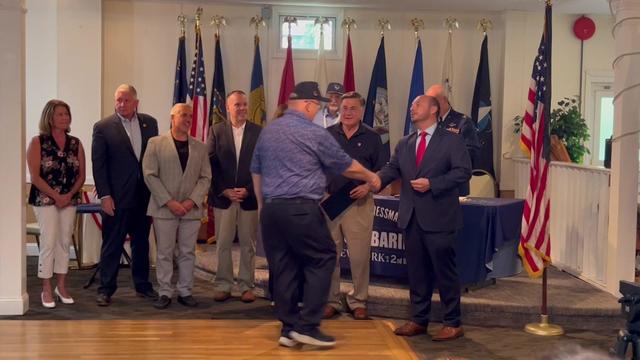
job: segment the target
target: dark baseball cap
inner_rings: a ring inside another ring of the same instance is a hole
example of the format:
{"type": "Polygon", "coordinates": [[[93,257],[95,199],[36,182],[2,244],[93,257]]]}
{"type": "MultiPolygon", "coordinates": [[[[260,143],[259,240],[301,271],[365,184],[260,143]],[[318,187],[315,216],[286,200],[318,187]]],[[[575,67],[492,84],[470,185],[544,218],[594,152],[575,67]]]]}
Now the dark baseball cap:
{"type": "Polygon", "coordinates": [[[342,84],[335,82],[331,82],[333,83],[329,83],[327,87],[326,94],[335,93],[341,95],[343,95],[345,92],[344,87],[342,84]]]}
{"type": "Polygon", "coordinates": [[[305,81],[297,84],[292,91],[289,96],[289,100],[317,100],[323,102],[329,102],[328,98],[321,96],[318,83],[311,81],[305,81]]]}

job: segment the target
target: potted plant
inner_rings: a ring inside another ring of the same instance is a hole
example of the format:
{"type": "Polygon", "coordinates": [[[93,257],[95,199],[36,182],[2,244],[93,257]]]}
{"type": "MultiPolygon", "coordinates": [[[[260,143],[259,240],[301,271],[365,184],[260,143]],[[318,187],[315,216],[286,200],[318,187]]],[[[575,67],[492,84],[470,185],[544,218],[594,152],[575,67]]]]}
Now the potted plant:
{"type": "MultiPolygon", "coordinates": [[[[584,144],[590,139],[589,129],[584,118],[582,116],[579,109],[580,104],[577,96],[569,98],[564,98],[557,103],[558,107],[552,110],[550,118],[550,132],[552,136],[555,135],[566,149],[571,162],[576,163],[582,163],[585,154],[590,154],[588,147],[584,144]]],[[[523,119],[520,115],[514,118],[514,134],[520,134],[523,119]]]]}

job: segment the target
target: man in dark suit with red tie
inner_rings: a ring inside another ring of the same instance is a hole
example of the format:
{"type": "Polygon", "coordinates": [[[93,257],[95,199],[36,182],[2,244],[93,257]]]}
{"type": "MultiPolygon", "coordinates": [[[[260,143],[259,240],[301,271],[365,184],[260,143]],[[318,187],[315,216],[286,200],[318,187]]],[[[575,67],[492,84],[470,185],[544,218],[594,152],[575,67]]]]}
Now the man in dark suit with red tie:
{"type": "Polygon", "coordinates": [[[437,283],[444,313],[443,326],[432,339],[436,341],[451,340],[462,336],[460,301],[460,285],[456,268],[454,244],[456,230],[462,226],[462,216],[459,200],[459,185],[468,181],[471,175],[471,162],[462,138],[437,126],[439,106],[435,98],[423,94],[415,99],[411,107],[411,118],[417,130],[399,141],[390,160],[378,173],[384,187],[397,178],[402,180],[398,219],[398,226],[405,230],[406,255],[409,275],[411,310],[411,320],[395,330],[398,336],[412,336],[426,333],[431,309],[431,299],[434,287],[437,283]]]}
{"type": "Polygon", "coordinates": [[[158,295],[153,289],[149,279],[149,247],[150,219],[146,214],[150,196],[150,192],[144,182],[141,162],[145,152],[147,143],[150,138],[158,135],[157,121],[151,116],[137,112],[138,101],[136,89],[132,85],[122,84],[115,91],[115,114],[105,118],[96,123],[93,128],[92,153],[93,175],[98,196],[101,200],[102,216],[102,242],[100,264],[101,285],[98,290],[97,305],[102,306],[111,305],[111,297],[117,289],[117,276],[125,238],[129,234],[132,254],[131,270],[136,292],[138,296],[155,300],[158,295]]]}

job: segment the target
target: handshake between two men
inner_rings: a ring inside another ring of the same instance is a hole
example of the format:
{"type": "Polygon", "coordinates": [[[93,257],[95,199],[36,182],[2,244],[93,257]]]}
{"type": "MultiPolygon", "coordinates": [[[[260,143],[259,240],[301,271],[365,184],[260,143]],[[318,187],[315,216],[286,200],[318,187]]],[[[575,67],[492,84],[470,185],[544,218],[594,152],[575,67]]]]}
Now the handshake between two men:
{"type": "MultiPolygon", "coordinates": [[[[355,187],[350,193],[351,198],[355,199],[359,199],[367,195],[369,191],[376,193],[380,191],[382,186],[382,181],[379,175],[367,169],[354,159],[351,165],[342,174],[343,176],[358,180],[364,181],[367,183],[355,187]]],[[[429,179],[422,177],[424,178],[418,178],[410,181],[411,186],[415,191],[423,193],[431,189],[429,179]]]]}

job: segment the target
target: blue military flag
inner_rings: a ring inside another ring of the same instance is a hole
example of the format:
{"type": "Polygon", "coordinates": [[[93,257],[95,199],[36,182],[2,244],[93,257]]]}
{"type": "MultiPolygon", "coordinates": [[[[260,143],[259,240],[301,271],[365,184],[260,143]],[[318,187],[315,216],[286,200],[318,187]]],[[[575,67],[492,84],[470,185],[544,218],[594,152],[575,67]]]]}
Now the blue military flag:
{"type": "Polygon", "coordinates": [[[493,161],[493,139],[492,126],[491,95],[488,56],[488,38],[485,32],[481,48],[481,54],[477,73],[471,110],[471,116],[477,128],[480,145],[480,149],[476,161],[475,168],[485,170],[495,177],[493,161]]]}
{"type": "Polygon", "coordinates": [[[227,116],[226,111],[226,96],[223,66],[219,34],[215,34],[215,63],[209,112],[209,122],[210,126],[225,120],[227,116]]]}
{"type": "Polygon", "coordinates": [[[259,42],[259,38],[256,34],[254,44],[254,57],[253,66],[251,74],[251,83],[249,99],[249,109],[248,120],[259,125],[263,126],[265,122],[266,118],[265,101],[264,86],[259,42]]]}
{"type": "Polygon", "coordinates": [[[404,135],[406,135],[415,130],[411,118],[410,108],[414,99],[418,96],[424,94],[424,84],[423,69],[422,50],[421,41],[418,37],[418,40],[411,80],[409,92],[408,102],[405,120],[404,135]]]}
{"type": "Polygon", "coordinates": [[[387,88],[386,65],[384,42],[384,36],[382,36],[375,61],[372,73],[363,120],[364,123],[372,127],[380,135],[386,150],[387,156],[390,152],[389,146],[389,124],[388,105],[387,88]]]}
{"type": "Polygon", "coordinates": [[[177,54],[173,96],[173,100],[172,104],[181,103],[185,103],[187,98],[188,90],[188,85],[186,75],[186,53],[185,36],[183,35],[179,37],[179,40],[177,54]]]}

